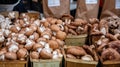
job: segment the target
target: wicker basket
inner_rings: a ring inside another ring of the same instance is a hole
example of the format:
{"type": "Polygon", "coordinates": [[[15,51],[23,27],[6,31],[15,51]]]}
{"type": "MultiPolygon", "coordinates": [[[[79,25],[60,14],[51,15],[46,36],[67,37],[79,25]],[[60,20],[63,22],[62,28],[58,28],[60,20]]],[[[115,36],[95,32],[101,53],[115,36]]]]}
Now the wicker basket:
{"type": "Polygon", "coordinates": [[[83,34],[85,35],[72,36],[67,36],[67,38],[65,40],[65,44],[68,45],[80,45],[78,46],[83,45],[84,45],[86,40],[87,34],[83,34]]]}
{"type": "Polygon", "coordinates": [[[120,61],[106,61],[104,62],[103,63],[103,67],[120,67],[120,61]]]}
{"type": "Polygon", "coordinates": [[[61,66],[62,62],[62,58],[58,58],[60,59],[48,59],[44,60],[40,59],[36,60],[37,59],[30,59],[30,60],[32,63],[32,65],[30,66],[35,67],[61,67],[62,65],[61,66]]]}
{"type": "Polygon", "coordinates": [[[38,12],[31,12],[29,13],[22,13],[20,14],[20,18],[22,18],[22,15],[25,14],[29,16],[31,18],[39,19],[40,17],[40,13],[38,12]]]}
{"type": "Polygon", "coordinates": [[[0,67],[28,67],[27,63],[29,62],[27,61],[22,61],[18,60],[10,61],[11,60],[7,61],[8,60],[4,61],[0,61],[0,67]]]}
{"type": "Polygon", "coordinates": [[[1,14],[6,17],[8,17],[9,13],[10,13],[14,12],[15,14],[15,18],[19,18],[19,12],[15,11],[6,11],[4,12],[0,12],[0,14],[1,14]]]}

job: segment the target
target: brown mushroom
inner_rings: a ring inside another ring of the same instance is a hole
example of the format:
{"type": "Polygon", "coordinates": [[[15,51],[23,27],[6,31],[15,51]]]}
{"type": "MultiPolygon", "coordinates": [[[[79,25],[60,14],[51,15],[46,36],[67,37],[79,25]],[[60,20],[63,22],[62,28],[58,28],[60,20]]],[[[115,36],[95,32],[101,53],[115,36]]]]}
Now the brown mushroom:
{"type": "Polygon", "coordinates": [[[67,36],[65,32],[59,31],[56,33],[56,38],[60,39],[61,40],[65,40],[66,36],[67,36]]]}
{"type": "Polygon", "coordinates": [[[28,52],[25,48],[22,48],[18,50],[17,55],[19,60],[25,60],[26,56],[27,58],[28,52]]]}
{"type": "Polygon", "coordinates": [[[51,47],[54,51],[54,49],[58,49],[59,48],[59,44],[54,40],[49,40],[48,43],[50,45],[50,49],[51,47]]]}
{"type": "Polygon", "coordinates": [[[34,51],[30,53],[30,57],[33,59],[39,59],[39,53],[35,51],[34,51]]]}
{"type": "Polygon", "coordinates": [[[17,60],[17,56],[16,53],[12,52],[9,52],[5,53],[5,58],[9,60],[17,60]]]}

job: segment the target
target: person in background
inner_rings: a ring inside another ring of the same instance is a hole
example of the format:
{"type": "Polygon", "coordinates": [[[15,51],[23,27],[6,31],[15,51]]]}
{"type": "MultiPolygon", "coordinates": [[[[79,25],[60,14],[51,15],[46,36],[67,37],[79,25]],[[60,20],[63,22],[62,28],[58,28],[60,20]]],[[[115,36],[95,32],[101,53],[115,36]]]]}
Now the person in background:
{"type": "Polygon", "coordinates": [[[104,0],[100,0],[99,8],[98,19],[100,19],[100,17],[102,10],[104,2],[104,0]]]}
{"type": "Polygon", "coordinates": [[[37,11],[41,13],[43,13],[42,0],[32,0],[31,5],[31,10],[37,11]]]}
{"type": "Polygon", "coordinates": [[[30,4],[28,2],[30,1],[22,0],[21,0],[19,4],[16,5],[13,9],[13,11],[19,11],[19,13],[27,12],[28,9],[29,9],[31,8],[26,8],[26,6],[29,6],[25,4],[30,4]]]}

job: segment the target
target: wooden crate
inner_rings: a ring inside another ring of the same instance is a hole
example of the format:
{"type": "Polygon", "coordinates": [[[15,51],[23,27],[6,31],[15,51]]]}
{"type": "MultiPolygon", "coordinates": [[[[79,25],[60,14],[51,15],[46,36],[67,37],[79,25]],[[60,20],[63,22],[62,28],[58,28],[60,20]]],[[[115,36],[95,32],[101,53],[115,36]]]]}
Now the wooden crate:
{"type": "Polygon", "coordinates": [[[20,18],[22,18],[22,15],[25,14],[29,16],[31,18],[39,19],[40,17],[40,13],[38,12],[32,12],[30,13],[22,13],[20,14],[20,18]]]}
{"type": "Polygon", "coordinates": [[[94,61],[90,61],[89,63],[89,61],[85,61],[78,59],[72,59],[66,58],[65,61],[65,67],[96,67],[98,63],[99,62],[94,61]]]}
{"type": "Polygon", "coordinates": [[[103,67],[120,67],[120,61],[106,61],[104,62],[103,63],[103,67]]]}
{"type": "Polygon", "coordinates": [[[15,14],[15,18],[19,18],[19,12],[15,11],[6,11],[4,12],[0,12],[0,14],[1,14],[6,17],[7,17],[9,13],[14,12],[15,14]]]}
{"type": "Polygon", "coordinates": [[[34,59],[30,59],[32,63],[32,67],[62,67],[62,58],[58,58],[60,59],[51,59],[41,60],[43,59],[38,60],[34,59]]]}
{"type": "Polygon", "coordinates": [[[97,61],[86,61],[78,59],[74,59],[66,58],[65,50],[62,50],[64,56],[65,62],[65,67],[96,67],[98,63],[97,61]]]}
{"type": "Polygon", "coordinates": [[[27,65],[27,61],[14,60],[14,61],[7,60],[5,61],[0,61],[0,67],[29,67],[27,65]]]}
{"type": "Polygon", "coordinates": [[[72,36],[67,36],[67,38],[65,40],[65,44],[68,45],[80,45],[78,46],[83,45],[84,45],[86,40],[87,34],[83,34],[85,35],[72,36]]]}

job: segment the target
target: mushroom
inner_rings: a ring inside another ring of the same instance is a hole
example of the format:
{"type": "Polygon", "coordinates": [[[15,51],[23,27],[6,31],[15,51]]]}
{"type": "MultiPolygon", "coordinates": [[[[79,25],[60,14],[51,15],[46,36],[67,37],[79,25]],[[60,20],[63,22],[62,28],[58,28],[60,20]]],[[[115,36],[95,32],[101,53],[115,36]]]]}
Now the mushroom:
{"type": "Polygon", "coordinates": [[[70,29],[68,29],[68,33],[69,32],[74,35],[78,35],[77,34],[74,30],[70,29]]]}
{"type": "Polygon", "coordinates": [[[35,50],[37,50],[39,48],[43,48],[43,45],[37,43],[35,44],[34,44],[32,49],[35,50]]]}
{"type": "Polygon", "coordinates": [[[42,50],[41,50],[40,54],[40,58],[45,59],[52,59],[52,54],[50,53],[45,49],[44,49],[42,50]]]}
{"type": "Polygon", "coordinates": [[[93,19],[88,19],[90,20],[90,24],[92,24],[92,25],[96,23],[99,23],[99,20],[96,18],[91,18],[93,19]]]}
{"type": "Polygon", "coordinates": [[[25,34],[26,32],[26,30],[25,32],[26,28],[22,28],[19,33],[21,34],[25,34]]]}
{"type": "Polygon", "coordinates": [[[109,33],[108,33],[105,35],[107,39],[108,37],[110,41],[114,41],[119,40],[115,38],[114,35],[113,35],[109,33]]]}
{"type": "Polygon", "coordinates": [[[67,36],[65,32],[59,31],[56,33],[56,38],[60,39],[61,40],[65,40],[66,36],[67,36]]]}
{"type": "Polygon", "coordinates": [[[33,40],[27,39],[26,41],[25,48],[28,50],[32,49],[32,48],[35,43],[33,40]]]}
{"type": "Polygon", "coordinates": [[[86,54],[85,50],[81,47],[78,47],[74,46],[76,47],[71,47],[67,49],[67,54],[71,54],[77,56],[82,56],[86,55],[86,54]]]}
{"type": "Polygon", "coordinates": [[[0,50],[0,55],[2,55],[6,53],[7,52],[7,48],[5,47],[0,50]]]}
{"type": "Polygon", "coordinates": [[[16,53],[12,52],[9,52],[5,53],[5,58],[9,60],[17,60],[17,56],[16,53]]]}
{"type": "Polygon", "coordinates": [[[99,25],[101,33],[102,32],[105,36],[108,32],[108,22],[105,20],[101,20],[99,25]]]}
{"type": "Polygon", "coordinates": [[[33,22],[33,23],[37,25],[38,26],[40,26],[40,20],[38,19],[33,22]]]}
{"type": "Polygon", "coordinates": [[[26,56],[27,58],[28,52],[25,48],[22,48],[18,50],[17,55],[18,59],[21,60],[25,60],[26,56]]]}
{"type": "Polygon", "coordinates": [[[10,31],[17,33],[22,29],[20,27],[15,25],[11,25],[10,27],[10,31]]]}
{"type": "Polygon", "coordinates": [[[55,22],[58,24],[63,24],[63,21],[59,19],[55,22]]]}
{"type": "Polygon", "coordinates": [[[37,31],[41,36],[41,33],[45,31],[46,30],[44,26],[42,25],[38,27],[37,31]]]}
{"type": "Polygon", "coordinates": [[[81,59],[87,61],[93,61],[94,60],[91,55],[84,55],[86,56],[82,56],[81,59]]]}
{"type": "Polygon", "coordinates": [[[116,41],[112,41],[108,43],[109,47],[114,49],[120,53],[120,41],[118,40],[116,41]]]}
{"type": "MultiPolygon", "coordinates": [[[[3,32],[5,37],[8,37],[11,32],[10,30],[6,29],[5,28],[4,32],[3,32]]],[[[4,39],[3,38],[3,40],[4,40],[4,39]]]]}
{"type": "Polygon", "coordinates": [[[30,53],[30,57],[33,59],[39,59],[39,53],[35,51],[34,51],[30,53]]]}
{"type": "Polygon", "coordinates": [[[26,27],[30,26],[30,22],[26,19],[28,18],[23,18],[25,19],[20,19],[19,23],[21,26],[22,27],[26,27]]]}
{"type": "Polygon", "coordinates": [[[28,37],[23,34],[18,34],[17,40],[16,41],[21,44],[25,44],[26,39],[28,39],[26,38],[28,37]]]}
{"type": "Polygon", "coordinates": [[[38,38],[39,40],[39,34],[35,32],[33,34],[29,36],[29,39],[36,41],[38,38]]]}
{"type": "Polygon", "coordinates": [[[76,57],[75,56],[71,54],[67,54],[66,56],[67,58],[76,59],[76,57]]]}
{"type": "Polygon", "coordinates": [[[38,27],[36,24],[31,24],[30,26],[30,30],[31,29],[34,31],[36,31],[38,27]]]}
{"type": "Polygon", "coordinates": [[[43,31],[45,32],[41,33],[41,36],[44,38],[49,39],[47,40],[51,39],[52,34],[50,33],[48,32],[50,31],[43,31]]]}
{"type": "Polygon", "coordinates": [[[34,30],[28,27],[26,27],[25,31],[25,35],[28,36],[32,35],[34,32],[34,30]]]}
{"type": "Polygon", "coordinates": [[[16,44],[12,44],[8,46],[8,50],[9,52],[13,52],[16,53],[19,49],[19,48],[16,44]]]}
{"type": "Polygon", "coordinates": [[[59,31],[60,31],[60,27],[59,26],[54,24],[55,25],[51,25],[50,28],[51,30],[56,32],[59,31]]]}
{"type": "Polygon", "coordinates": [[[111,61],[119,61],[120,59],[120,55],[115,49],[109,48],[105,50],[104,50],[101,55],[101,57],[103,60],[104,61],[108,60],[111,61]]]}
{"type": "Polygon", "coordinates": [[[5,40],[5,38],[3,34],[0,34],[0,43],[3,43],[5,40]]]}
{"type": "Polygon", "coordinates": [[[54,49],[58,49],[59,48],[59,44],[54,40],[49,40],[48,43],[50,45],[50,49],[51,47],[54,51],[54,49]]]}
{"type": "Polygon", "coordinates": [[[65,43],[65,42],[59,39],[56,39],[56,40],[60,47],[63,47],[65,43]]]}
{"type": "Polygon", "coordinates": [[[82,19],[75,19],[75,21],[71,23],[71,25],[78,26],[84,25],[87,24],[87,21],[86,21],[82,19]]]}
{"type": "Polygon", "coordinates": [[[57,19],[53,18],[52,18],[50,22],[49,20],[50,24],[55,24],[57,21],[57,19]]]}
{"type": "Polygon", "coordinates": [[[48,41],[44,38],[42,37],[38,39],[37,42],[39,44],[43,45],[44,46],[47,42],[48,41]]]}
{"type": "Polygon", "coordinates": [[[60,18],[64,21],[65,21],[66,24],[70,24],[71,22],[72,19],[73,21],[73,17],[71,15],[65,14],[60,18]]]}
{"type": "Polygon", "coordinates": [[[51,24],[47,21],[42,24],[46,27],[49,27],[51,24]]]}

